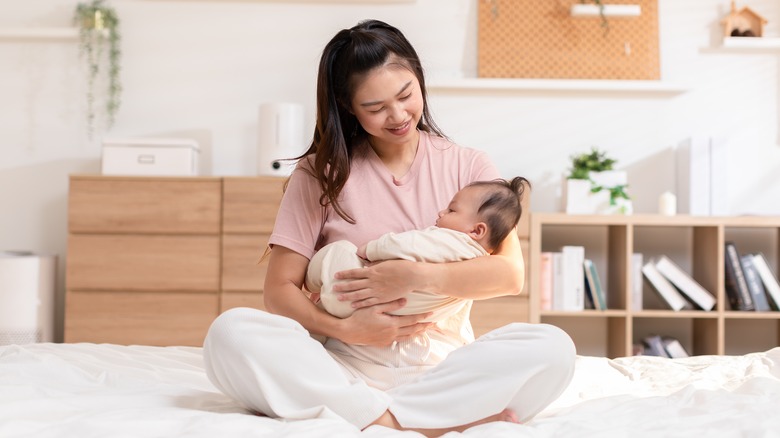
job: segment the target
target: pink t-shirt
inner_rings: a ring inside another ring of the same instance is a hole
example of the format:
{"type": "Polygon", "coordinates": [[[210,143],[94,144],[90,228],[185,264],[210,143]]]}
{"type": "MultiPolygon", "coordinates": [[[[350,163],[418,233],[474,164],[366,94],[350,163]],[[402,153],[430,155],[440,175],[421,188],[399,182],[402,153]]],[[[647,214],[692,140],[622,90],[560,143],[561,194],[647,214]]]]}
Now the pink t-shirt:
{"type": "Polygon", "coordinates": [[[434,225],[438,212],[447,206],[456,192],[471,182],[499,178],[500,174],[484,152],[456,145],[445,139],[420,131],[419,146],[414,160],[408,172],[400,179],[395,179],[367,143],[360,147],[353,156],[350,176],[340,195],[340,205],[357,223],[351,224],[340,217],[330,206],[322,207],[319,203],[321,191],[316,180],[299,167],[307,164],[303,159],[293,173],[281,203],[269,244],[284,246],[309,258],[324,245],[339,240],[347,240],[359,246],[388,232],[401,232],[425,228],[434,225]]]}

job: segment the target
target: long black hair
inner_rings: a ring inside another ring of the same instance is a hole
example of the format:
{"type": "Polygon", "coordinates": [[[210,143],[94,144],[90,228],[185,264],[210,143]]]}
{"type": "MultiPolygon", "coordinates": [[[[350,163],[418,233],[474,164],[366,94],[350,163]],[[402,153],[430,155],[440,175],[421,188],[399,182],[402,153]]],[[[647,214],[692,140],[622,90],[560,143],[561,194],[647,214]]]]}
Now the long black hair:
{"type": "Polygon", "coordinates": [[[364,141],[366,134],[354,114],[350,112],[352,98],[357,85],[364,74],[389,62],[397,63],[414,73],[420,85],[423,101],[423,110],[417,129],[444,137],[429,113],[423,68],[415,49],[397,28],[377,20],[366,20],[349,29],[340,30],[324,48],[320,61],[317,84],[316,125],[311,144],[307,151],[295,159],[311,159],[309,170],[318,181],[323,193],[319,201],[322,206],[330,204],[339,215],[351,224],[355,221],[339,206],[338,197],[349,176],[351,160],[356,146],[364,141]]]}

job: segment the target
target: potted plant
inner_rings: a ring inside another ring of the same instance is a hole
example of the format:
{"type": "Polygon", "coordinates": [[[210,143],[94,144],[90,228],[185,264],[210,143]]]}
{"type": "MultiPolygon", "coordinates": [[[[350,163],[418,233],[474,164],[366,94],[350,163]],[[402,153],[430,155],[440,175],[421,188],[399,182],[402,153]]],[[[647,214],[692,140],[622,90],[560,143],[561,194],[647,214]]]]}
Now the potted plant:
{"type": "Polygon", "coordinates": [[[105,128],[110,128],[114,123],[116,114],[120,106],[121,89],[120,76],[121,59],[119,21],[118,16],[114,8],[106,4],[104,0],[92,0],[77,4],[73,19],[74,25],[79,28],[80,55],[87,61],[87,128],[91,139],[96,128],[96,88],[103,74],[107,83],[107,93],[105,97],[105,128]]]}
{"type": "Polygon", "coordinates": [[[582,153],[571,156],[572,164],[565,182],[566,188],[566,212],[573,214],[616,213],[629,214],[633,211],[630,198],[626,191],[627,185],[627,175],[625,171],[613,170],[616,160],[607,156],[606,152],[601,151],[593,147],[589,153],[582,153]]]}

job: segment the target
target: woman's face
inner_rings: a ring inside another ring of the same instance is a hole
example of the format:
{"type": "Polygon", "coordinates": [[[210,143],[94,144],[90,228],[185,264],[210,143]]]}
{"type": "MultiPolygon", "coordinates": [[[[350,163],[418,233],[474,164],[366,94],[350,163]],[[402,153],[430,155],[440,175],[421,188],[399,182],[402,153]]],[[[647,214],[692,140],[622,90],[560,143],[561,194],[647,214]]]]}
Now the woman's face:
{"type": "Polygon", "coordinates": [[[352,111],[363,128],[372,138],[372,143],[375,147],[379,145],[401,145],[417,141],[417,135],[416,127],[421,117],[423,109],[423,99],[419,82],[414,73],[402,65],[395,63],[389,63],[372,70],[359,79],[352,100],[352,111]]]}

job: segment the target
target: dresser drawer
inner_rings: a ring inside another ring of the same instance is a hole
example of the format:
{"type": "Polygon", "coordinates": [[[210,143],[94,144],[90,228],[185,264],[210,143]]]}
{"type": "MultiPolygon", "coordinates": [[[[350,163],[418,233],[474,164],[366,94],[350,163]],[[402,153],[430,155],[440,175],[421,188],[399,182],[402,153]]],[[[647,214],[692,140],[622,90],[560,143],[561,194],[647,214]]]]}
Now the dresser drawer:
{"type": "Polygon", "coordinates": [[[516,322],[529,322],[529,313],[528,300],[527,296],[506,296],[482,300],[475,300],[472,307],[470,318],[473,328],[475,336],[478,337],[490,331],[508,324],[516,322]]]}
{"type": "Polygon", "coordinates": [[[267,247],[269,235],[265,234],[225,234],[222,240],[223,247],[222,256],[222,289],[232,291],[259,291],[263,290],[268,263],[268,257],[259,262],[267,247]]]}
{"type": "Polygon", "coordinates": [[[235,307],[247,307],[265,310],[263,292],[229,292],[223,291],[220,297],[220,313],[235,307]]]}
{"type": "Polygon", "coordinates": [[[262,233],[271,234],[283,193],[283,186],[286,179],[277,177],[261,177],[243,178],[236,177],[232,178],[224,178],[223,233],[262,233]]]}
{"type": "Polygon", "coordinates": [[[152,292],[86,292],[69,290],[67,294],[65,324],[65,342],[83,342],[166,346],[173,345],[201,346],[211,323],[218,315],[219,302],[218,293],[152,292]]]}
{"type": "Polygon", "coordinates": [[[146,235],[93,235],[71,234],[68,239],[67,288],[71,290],[103,290],[218,291],[220,287],[220,241],[219,236],[168,236],[146,235]]]}
{"type": "Polygon", "coordinates": [[[172,234],[220,234],[221,180],[217,178],[152,178],[130,177],[100,177],[74,176],[70,178],[69,208],[69,232],[74,233],[149,233],[172,234]]]}

